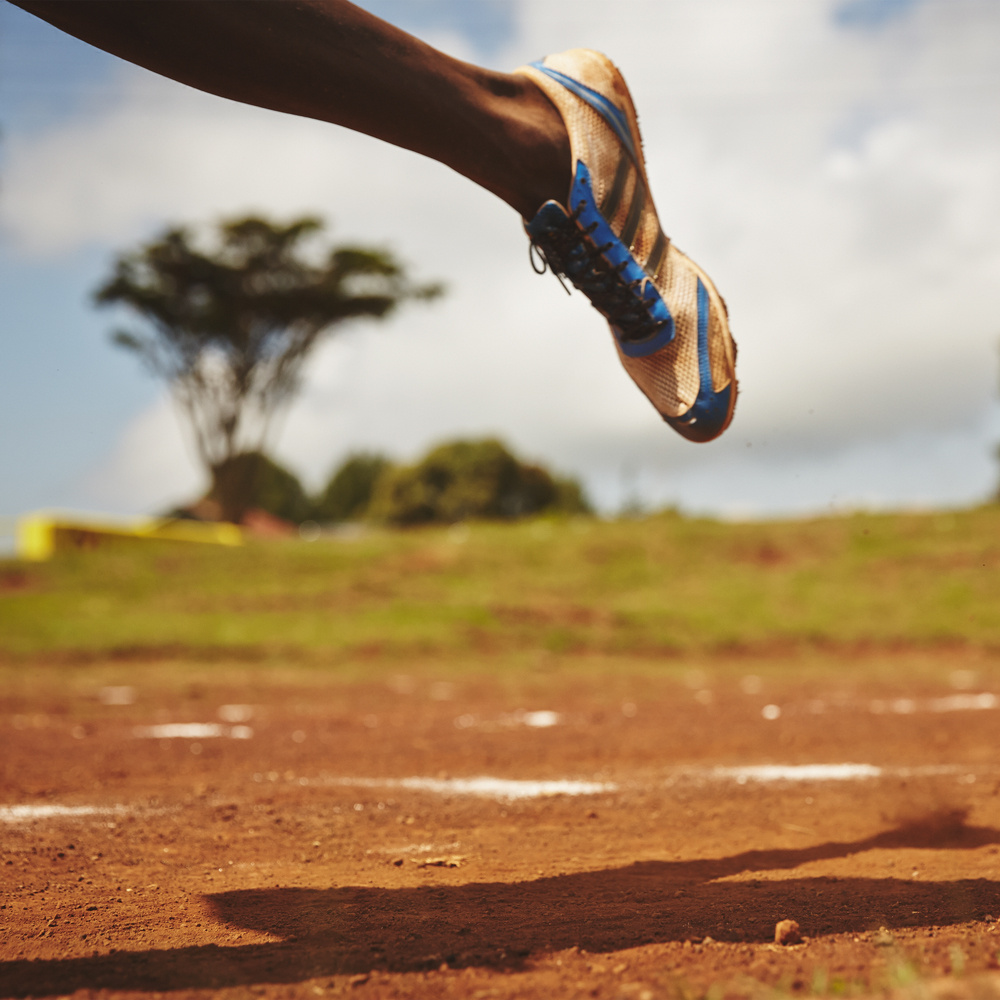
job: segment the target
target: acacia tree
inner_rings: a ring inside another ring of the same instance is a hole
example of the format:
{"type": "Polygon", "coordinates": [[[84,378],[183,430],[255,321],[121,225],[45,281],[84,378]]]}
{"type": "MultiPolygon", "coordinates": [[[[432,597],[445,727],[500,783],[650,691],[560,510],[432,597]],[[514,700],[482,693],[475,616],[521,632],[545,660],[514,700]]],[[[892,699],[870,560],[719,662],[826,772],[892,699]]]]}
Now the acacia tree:
{"type": "Polygon", "coordinates": [[[98,306],[121,305],[142,321],[140,329],[114,332],[114,343],[137,354],[149,370],[166,381],[193,434],[197,454],[212,479],[211,496],[220,504],[223,518],[239,522],[245,513],[256,472],[256,455],[262,452],[276,416],[288,405],[300,385],[303,364],[320,338],[347,321],[364,317],[383,319],[405,300],[433,298],[442,292],[439,285],[412,285],[400,264],[387,251],[351,246],[320,249],[311,247],[324,225],[316,218],[303,216],[283,226],[258,216],[218,224],[213,239],[200,243],[186,228],[170,228],[154,241],[117,257],[111,277],[93,293],[98,306]]]}

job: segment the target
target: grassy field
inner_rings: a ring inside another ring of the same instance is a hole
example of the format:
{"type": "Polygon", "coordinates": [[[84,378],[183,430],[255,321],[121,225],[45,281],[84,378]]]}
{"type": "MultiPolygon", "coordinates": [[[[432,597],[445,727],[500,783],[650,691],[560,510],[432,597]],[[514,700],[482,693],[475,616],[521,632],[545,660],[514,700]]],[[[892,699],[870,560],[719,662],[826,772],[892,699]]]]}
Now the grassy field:
{"type": "Polygon", "coordinates": [[[735,524],[663,514],[636,520],[542,520],[512,525],[481,524],[404,532],[375,532],[353,540],[253,542],[240,550],[151,542],[64,555],[42,565],[0,562],[0,656],[11,661],[111,656],[254,660],[297,657],[303,662],[432,655],[454,660],[470,654],[535,652],[647,656],[793,648],[1000,646],[1000,506],[965,511],[916,515],[859,515],[802,521],[735,524]]]}

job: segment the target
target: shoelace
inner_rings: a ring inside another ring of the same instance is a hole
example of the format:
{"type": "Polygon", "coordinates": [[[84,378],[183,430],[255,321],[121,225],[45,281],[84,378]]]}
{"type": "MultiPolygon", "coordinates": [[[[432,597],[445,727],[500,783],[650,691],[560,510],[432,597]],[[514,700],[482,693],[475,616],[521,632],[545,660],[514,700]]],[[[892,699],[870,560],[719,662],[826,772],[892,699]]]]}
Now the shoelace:
{"type": "Polygon", "coordinates": [[[529,260],[536,273],[543,274],[547,268],[552,270],[569,295],[563,276],[569,279],[618,330],[622,339],[628,341],[642,341],[656,334],[665,325],[650,314],[649,305],[643,298],[648,276],[627,283],[622,281],[622,274],[627,264],[611,265],[604,256],[613,244],[593,245],[588,238],[598,226],[596,222],[582,229],[576,224],[587,202],[581,201],[560,227],[547,232],[544,245],[535,237],[529,243],[529,260]]]}

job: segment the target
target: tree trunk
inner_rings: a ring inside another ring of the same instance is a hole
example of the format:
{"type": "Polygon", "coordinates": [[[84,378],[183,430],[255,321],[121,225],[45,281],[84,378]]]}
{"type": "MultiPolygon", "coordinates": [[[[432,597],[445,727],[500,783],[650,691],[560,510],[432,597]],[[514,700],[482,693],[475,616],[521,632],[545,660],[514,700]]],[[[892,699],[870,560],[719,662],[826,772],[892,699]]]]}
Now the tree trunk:
{"type": "Polygon", "coordinates": [[[242,522],[248,510],[255,505],[260,465],[260,453],[253,452],[235,455],[211,467],[212,484],[209,497],[220,505],[222,519],[238,525],[242,522]]]}

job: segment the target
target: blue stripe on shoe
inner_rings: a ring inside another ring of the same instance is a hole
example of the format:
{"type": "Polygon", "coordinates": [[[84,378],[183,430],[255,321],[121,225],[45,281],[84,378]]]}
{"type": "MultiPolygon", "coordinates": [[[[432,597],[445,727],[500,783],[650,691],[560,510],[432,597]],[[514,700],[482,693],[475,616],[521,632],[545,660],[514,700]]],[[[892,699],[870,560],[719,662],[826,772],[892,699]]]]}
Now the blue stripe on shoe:
{"type": "Polygon", "coordinates": [[[712,387],[712,380],[708,346],[709,312],[710,306],[708,292],[700,278],[697,282],[698,332],[698,354],[700,385],[700,392],[705,386],[712,387]]]}
{"type": "Polygon", "coordinates": [[[687,439],[698,442],[708,441],[717,436],[723,428],[729,412],[730,400],[733,388],[732,383],[719,392],[713,389],[708,341],[710,310],[710,299],[706,288],[699,277],[697,285],[698,329],[697,347],[700,385],[697,397],[691,408],[684,415],[674,418],[664,417],[665,421],[687,439]]]}
{"type": "Polygon", "coordinates": [[[603,117],[629,152],[634,162],[638,164],[640,160],[634,143],[627,115],[609,99],[595,90],[564,74],[545,65],[541,60],[530,64],[534,67],[560,83],[587,103],[603,117]]]}

